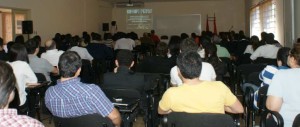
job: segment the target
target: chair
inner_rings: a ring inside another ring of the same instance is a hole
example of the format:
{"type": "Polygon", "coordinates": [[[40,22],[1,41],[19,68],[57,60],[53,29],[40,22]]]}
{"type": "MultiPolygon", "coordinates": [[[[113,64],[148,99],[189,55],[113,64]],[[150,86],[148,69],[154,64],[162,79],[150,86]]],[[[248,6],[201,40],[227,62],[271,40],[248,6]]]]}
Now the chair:
{"type": "Polygon", "coordinates": [[[123,123],[122,123],[124,127],[130,127],[137,116],[138,110],[139,112],[138,108],[139,100],[143,99],[141,94],[138,90],[132,89],[126,89],[106,88],[102,88],[103,91],[110,100],[114,103],[116,108],[118,108],[121,114],[123,123]],[[116,101],[119,99],[122,99],[121,102],[116,101]]]}
{"type": "Polygon", "coordinates": [[[277,66],[277,60],[276,59],[272,59],[268,58],[259,57],[254,61],[252,62],[260,64],[272,65],[277,66]]]}
{"type": "Polygon", "coordinates": [[[284,121],[282,117],[279,113],[274,111],[267,110],[263,112],[260,121],[261,119],[260,123],[260,127],[270,127],[268,126],[277,127],[284,127],[284,121]],[[276,126],[270,125],[268,125],[267,120],[267,118],[270,113],[273,117],[274,118],[276,118],[277,124],[276,126]]]}
{"type": "Polygon", "coordinates": [[[172,112],[165,117],[163,121],[163,126],[166,127],[235,127],[232,117],[226,114],[205,113],[194,113],[176,112],[172,112]]]}
{"type": "Polygon", "coordinates": [[[88,114],[90,115],[78,116],[80,117],[66,118],[62,118],[54,116],[54,119],[55,127],[114,127],[111,120],[110,119],[106,117],[106,118],[103,117],[99,114],[88,114]]]}
{"type": "Polygon", "coordinates": [[[93,70],[94,71],[93,69],[90,61],[85,59],[82,59],[82,63],[80,76],[81,78],[81,82],[86,83],[94,83],[94,74],[93,70]]]}
{"type": "Polygon", "coordinates": [[[255,123],[255,110],[253,106],[254,96],[254,91],[251,87],[247,87],[246,90],[245,94],[244,95],[244,107],[245,105],[244,110],[245,126],[248,127],[250,126],[250,119],[252,116],[252,126],[254,127],[255,123]]]}
{"type": "Polygon", "coordinates": [[[261,112],[267,110],[266,106],[267,94],[268,89],[269,85],[264,85],[264,86],[259,88],[258,93],[258,97],[259,95],[257,102],[259,104],[257,104],[259,108],[259,112],[261,112]]]}
{"type": "Polygon", "coordinates": [[[292,127],[300,127],[300,114],[299,114],[295,117],[292,127]]]}
{"type": "Polygon", "coordinates": [[[105,60],[101,60],[95,59],[92,61],[92,67],[94,71],[95,75],[95,83],[100,84],[104,83],[103,82],[103,74],[106,73],[107,69],[106,71],[107,67],[107,62],[105,60]]]}
{"type": "Polygon", "coordinates": [[[260,72],[253,72],[249,74],[246,80],[247,83],[249,83],[253,84],[257,86],[260,86],[262,82],[259,78],[259,76],[260,72]]]}

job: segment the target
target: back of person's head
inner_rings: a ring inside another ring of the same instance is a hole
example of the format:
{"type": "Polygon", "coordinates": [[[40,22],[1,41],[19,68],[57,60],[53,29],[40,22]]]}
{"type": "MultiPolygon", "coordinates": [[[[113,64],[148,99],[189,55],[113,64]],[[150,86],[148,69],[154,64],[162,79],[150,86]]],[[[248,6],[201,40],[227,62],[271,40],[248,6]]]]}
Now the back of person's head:
{"type": "Polygon", "coordinates": [[[266,35],[266,43],[269,44],[274,44],[274,34],[272,33],[270,33],[266,35]]]}
{"type": "Polygon", "coordinates": [[[180,37],[182,41],[183,40],[187,38],[189,38],[189,35],[186,33],[181,33],[180,37]]]}
{"type": "Polygon", "coordinates": [[[289,66],[287,64],[288,57],[291,49],[287,47],[283,47],[279,49],[277,53],[277,61],[281,61],[281,65],[282,64],[281,66],[289,66]]]}
{"type": "Polygon", "coordinates": [[[205,48],[205,58],[213,57],[217,56],[217,49],[216,45],[211,43],[212,44],[208,44],[205,48]]]}
{"type": "Polygon", "coordinates": [[[171,36],[171,37],[169,41],[168,46],[169,51],[172,56],[177,56],[180,52],[180,46],[181,40],[180,42],[180,37],[176,35],[175,35],[171,36]]]}
{"type": "Polygon", "coordinates": [[[180,50],[181,52],[192,51],[197,51],[198,49],[198,47],[194,40],[194,39],[187,38],[183,40],[182,41],[180,44],[180,50]]]}
{"type": "Polygon", "coordinates": [[[212,40],[213,43],[216,44],[220,43],[221,42],[221,38],[217,35],[213,35],[212,40]]]}
{"type": "Polygon", "coordinates": [[[46,50],[49,50],[56,49],[56,44],[54,40],[52,39],[49,40],[45,42],[45,46],[46,50]]]}
{"type": "Polygon", "coordinates": [[[13,45],[12,45],[9,51],[9,62],[19,61],[23,61],[29,63],[28,56],[26,55],[28,55],[25,47],[24,44],[16,43],[13,45]]]}
{"type": "Polygon", "coordinates": [[[71,47],[78,46],[81,41],[80,37],[76,35],[77,36],[72,37],[70,44],[71,47]]]}
{"type": "Polygon", "coordinates": [[[300,38],[298,38],[297,41],[297,43],[300,43],[300,38]]]}
{"type": "Polygon", "coordinates": [[[15,42],[18,43],[24,44],[25,40],[24,42],[24,36],[22,35],[18,35],[17,37],[16,35],[15,42]]]}
{"type": "Polygon", "coordinates": [[[202,60],[199,54],[195,51],[185,51],[187,52],[182,52],[177,58],[177,67],[178,67],[183,78],[190,79],[199,78],[200,74],[201,74],[202,64],[202,60]]]}
{"type": "Polygon", "coordinates": [[[294,58],[297,62],[297,65],[300,66],[300,43],[296,43],[295,45],[294,43],[294,47],[293,47],[290,52],[290,56],[294,58]]]}
{"type": "Polygon", "coordinates": [[[37,35],[32,38],[36,40],[40,43],[41,43],[41,37],[38,35],[37,35]]]}
{"type": "Polygon", "coordinates": [[[196,37],[196,33],[191,33],[191,37],[194,38],[196,37]]]}
{"type": "Polygon", "coordinates": [[[15,43],[14,41],[10,41],[6,44],[7,46],[8,53],[10,50],[12,45],[16,44],[15,43]]]}
{"type": "Polygon", "coordinates": [[[155,30],[151,30],[151,34],[155,34],[155,30]]]}
{"type": "Polygon", "coordinates": [[[167,44],[165,43],[158,43],[156,50],[156,55],[164,57],[167,56],[168,48],[167,44]]]}
{"type": "Polygon", "coordinates": [[[168,38],[168,36],[166,35],[162,35],[161,38],[161,40],[167,40],[168,38]]]}
{"type": "Polygon", "coordinates": [[[37,39],[32,38],[32,39],[27,40],[27,42],[25,44],[28,54],[34,54],[37,48],[39,48],[40,43],[39,42],[37,39]]]}
{"type": "Polygon", "coordinates": [[[211,39],[207,36],[203,36],[200,38],[200,42],[203,48],[207,47],[205,46],[211,44],[211,39]]]}
{"type": "Polygon", "coordinates": [[[255,51],[258,47],[260,44],[259,45],[260,42],[258,36],[253,35],[252,37],[251,35],[250,41],[252,45],[252,49],[255,51]]]}
{"type": "Polygon", "coordinates": [[[74,77],[79,68],[81,68],[82,64],[81,58],[80,57],[76,52],[72,51],[67,51],[65,52],[60,56],[58,65],[59,71],[59,75],[60,73],[61,77],[66,78],[74,77]]]}
{"type": "Polygon", "coordinates": [[[131,51],[129,50],[121,49],[123,50],[120,50],[117,54],[116,60],[118,61],[119,66],[125,66],[130,67],[133,61],[133,55],[131,51]]]}
{"type": "Polygon", "coordinates": [[[2,61],[0,61],[0,109],[2,109],[10,103],[9,101],[13,101],[8,98],[12,99],[13,95],[11,95],[15,88],[17,83],[16,84],[16,79],[14,74],[13,71],[12,67],[8,64],[2,61]],[[12,96],[11,98],[9,97],[12,96]]]}

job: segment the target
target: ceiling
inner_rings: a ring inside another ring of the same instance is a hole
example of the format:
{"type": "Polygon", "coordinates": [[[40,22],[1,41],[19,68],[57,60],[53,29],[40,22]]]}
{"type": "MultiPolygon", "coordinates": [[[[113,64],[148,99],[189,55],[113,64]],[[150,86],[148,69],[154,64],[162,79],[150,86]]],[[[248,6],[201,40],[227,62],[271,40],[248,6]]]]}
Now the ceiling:
{"type": "MultiPolygon", "coordinates": [[[[164,2],[179,1],[226,1],[224,0],[130,0],[133,2],[164,2]]],[[[112,3],[125,2],[129,2],[129,0],[102,0],[104,1],[108,1],[112,3]]]]}

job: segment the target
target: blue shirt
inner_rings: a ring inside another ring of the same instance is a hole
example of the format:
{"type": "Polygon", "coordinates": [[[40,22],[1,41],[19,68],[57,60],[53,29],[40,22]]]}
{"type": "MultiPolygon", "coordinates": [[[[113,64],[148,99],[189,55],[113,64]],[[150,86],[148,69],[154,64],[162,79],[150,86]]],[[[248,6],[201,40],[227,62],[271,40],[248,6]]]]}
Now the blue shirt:
{"type": "Polygon", "coordinates": [[[80,116],[88,114],[92,114],[96,113],[100,114],[104,117],[108,116],[112,111],[114,107],[113,105],[103,92],[99,87],[93,84],[87,84],[80,82],[80,78],[75,78],[61,82],[59,79],[57,85],[49,87],[47,91],[46,92],[45,99],[45,103],[47,107],[51,112],[54,116],[56,116],[66,118],[80,116]]]}

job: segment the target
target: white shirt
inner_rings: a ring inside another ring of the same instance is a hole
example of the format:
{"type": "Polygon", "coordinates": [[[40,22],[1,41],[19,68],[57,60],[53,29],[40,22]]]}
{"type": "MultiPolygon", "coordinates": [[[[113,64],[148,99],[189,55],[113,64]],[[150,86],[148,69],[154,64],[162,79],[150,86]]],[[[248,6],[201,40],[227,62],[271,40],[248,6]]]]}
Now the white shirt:
{"type": "MultiPolygon", "coordinates": [[[[202,62],[202,66],[201,73],[199,77],[200,80],[213,81],[215,81],[216,77],[216,74],[214,69],[212,65],[206,62],[202,62]]],[[[177,66],[174,66],[171,70],[170,72],[171,82],[173,85],[182,85],[182,81],[179,76],[178,73],[178,71],[177,66]]]]}
{"type": "Polygon", "coordinates": [[[250,57],[251,60],[255,60],[259,57],[274,59],[276,59],[277,53],[279,49],[280,48],[274,45],[268,44],[265,45],[261,46],[256,49],[250,57]]]}
{"type": "Polygon", "coordinates": [[[120,38],[122,39],[118,39],[115,44],[114,49],[114,50],[118,49],[122,49],[133,50],[134,46],[135,48],[135,44],[134,40],[133,40],[129,38],[120,38]]]}
{"type": "Polygon", "coordinates": [[[79,46],[75,46],[71,48],[70,51],[74,51],[78,53],[82,60],[83,59],[88,59],[86,60],[92,61],[93,59],[93,58],[89,53],[86,48],[78,47],[79,46]]]}
{"type": "Polygon", "coordinates": [[[244,54],[249,53],[249,54],[253,54],[254,51],[253,50],[252,45],[247,45],[246,50],[245,48],[244,54]]]}
{"type": "Polygon", "coordinates": [[[30,67],[29,64],[23,61],[15,61],[13,62],[8,62],[11,66],[13,69],[13,71],[17,81],[17,87],[19,95],[20,101],[20,105],[23,105],[26,101],[26,97],[27,93],[25,92],[26,84],[29,83],[37,83],[37,78],[36,76],[30,67]]]}
{"type": "Polygon", "coordinates": [[[270,85],[269,84],[268,92],[267,96],[271,95],[277,97],[282,98],[283,102],[282,104],[279,112],[282,116],[284,120],[284,126],[287,127],[292,127],[293,122],[296,115],[300,113],[300,106],[299,108],[300,102],[300,98],[299,100],[300,94],[300,84],[299,86],[300,78],[299,79],[300,72],[300,68],[295,68],[291,69],[287,69],[279,70],[274,76],[270,85]]]}
{"type": "Polygon", "coordinates": [[[61,55],[65,52],[63,51],[59,51],[56,49],[51,49],[53,50],[48,50],[44,53],[41,54],[41,58],[48,60],[53,66],[58,66],[59,59],[60,55],[61,55]]]}

